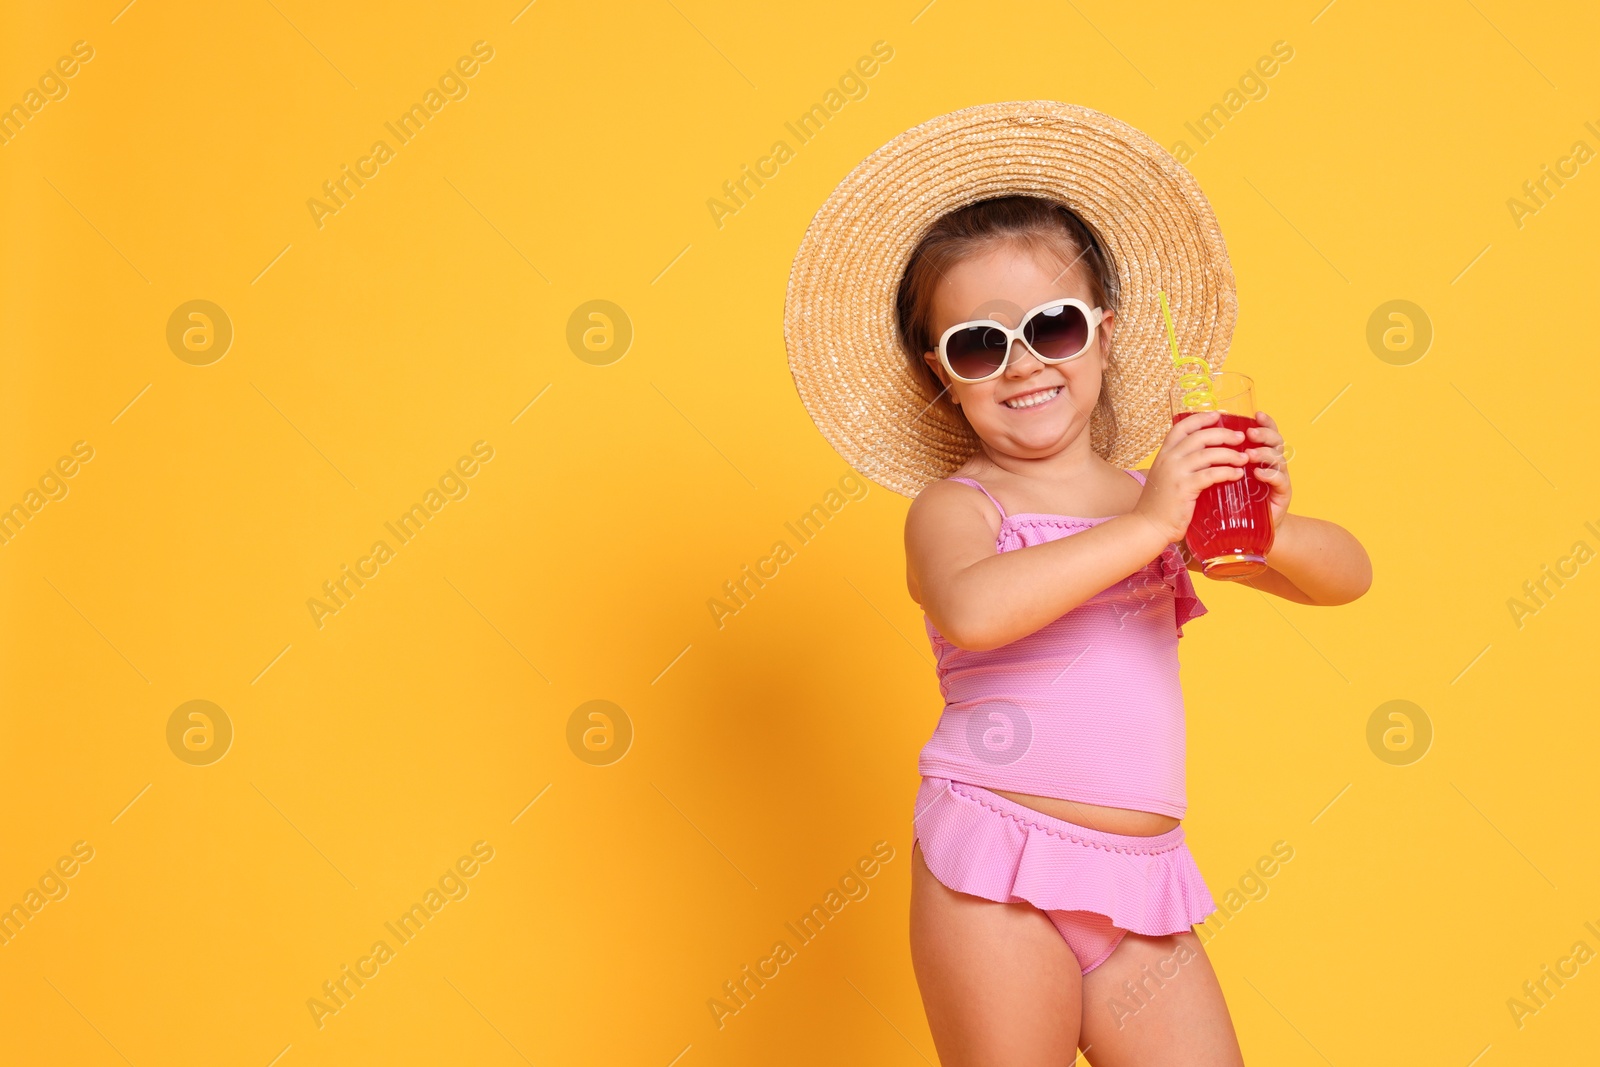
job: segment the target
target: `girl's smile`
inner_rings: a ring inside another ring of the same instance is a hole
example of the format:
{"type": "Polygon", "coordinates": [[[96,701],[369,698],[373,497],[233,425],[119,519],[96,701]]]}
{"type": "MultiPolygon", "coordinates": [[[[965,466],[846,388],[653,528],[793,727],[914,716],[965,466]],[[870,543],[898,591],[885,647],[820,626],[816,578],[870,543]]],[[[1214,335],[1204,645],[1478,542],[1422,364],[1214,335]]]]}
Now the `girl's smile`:
{"type": "Polygon", "coordinates": [[[1059,395],[1062,389],[1060,385],[1032,388],[1020,394],[998,401],[1010,409],[1020,411],[1032,411],[1052,403],[1059,395]]]}

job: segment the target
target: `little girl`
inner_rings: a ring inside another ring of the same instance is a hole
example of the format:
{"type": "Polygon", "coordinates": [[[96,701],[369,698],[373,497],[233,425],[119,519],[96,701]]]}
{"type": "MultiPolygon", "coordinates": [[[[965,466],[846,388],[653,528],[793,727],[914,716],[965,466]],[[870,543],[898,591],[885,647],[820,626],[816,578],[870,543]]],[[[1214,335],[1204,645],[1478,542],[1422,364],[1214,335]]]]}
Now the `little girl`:
{"type": "Polygon", "coordinates": [[[1094,1065],[1243,1063],[1220,988],[1191,925],[1217,910],[1183,840],[1185,731],[1176,646],[1185,621],[1206,613],[1177,552],[1202,488],[1242,477],[1247,458],[1268,490],[1275,537],[1267,571],[1246,584],[1302,604],[1340,604],[1362,595],[1371,580],[1367,556],[1352,536],[1334,524],[1287,514],[1291,490],[1276,422],[1259,411],[1246,453],[1227,446],[1247,439],[1208,414],[1183,419],[1167,433],[1149,470],[1119,471],[1090,448],[1089,415],[1103,399],[1103,374],[1116,321],[1104,264],[1080,219],[1043,199],[1012,197],[980,202],[944,217],[919,247],[903,284],[904,331],[980,437],[981,447],[950,479],[934,482],[916,498],[905,521],[909,589],[924,609],[947,708],[920,758],[913,852],[911,954],[943,1064],[1069,1063],[1080,1044],[1094,1065]],[[1046,365],[1019,338],[993,357],[996,375],[975,383],[954,378],[944,363],[967,319],[1008,319],[1061,297],[1104,313],[1071,360],[1046,365]]]}
{"type": "Polygon", "coordinates": [[[914,498],[904,527],[909,593],[923,608],[945,708],[920,757],[913,830],[910,953],[932,1034],[944,1067],[1070,1065],[1080,1048],[1095,1067],[1243,1064],[1221,988],[1192,926],[1217,909],[1185,843],[1185,730],[1176,645],[1186,622],[1206,613],[1188,572],[1200,566],[1179,550],[1201,490],[1254,473],[1276,531],[1266,571],[1244,583],[1301,604],[1342,605],[1365,593],[1372,575],[1363,547],[1337,524],[1287,513],[1292,492],[1276,422],[1261,411],[1247,433],[1224,428],[1212,412],[1170,423],[1167,388],[1176,377],[1152,312],[1156,287],[1173,294],[1183,348],[1220,365],[1233,324],[1232,274],[1208,205],[1190,176],[1150,139],[1100,112],[1047,100],[971,107],[911,129],[857,167],[817,215],[796,259],[784,325],[801,399],[831,441],[861,472],[914,498]],[[884,337],[878,309],[893,317],[894,337],[884,337]],[[1147,470],[1125,467],[1160,446],[1147,470]]]}

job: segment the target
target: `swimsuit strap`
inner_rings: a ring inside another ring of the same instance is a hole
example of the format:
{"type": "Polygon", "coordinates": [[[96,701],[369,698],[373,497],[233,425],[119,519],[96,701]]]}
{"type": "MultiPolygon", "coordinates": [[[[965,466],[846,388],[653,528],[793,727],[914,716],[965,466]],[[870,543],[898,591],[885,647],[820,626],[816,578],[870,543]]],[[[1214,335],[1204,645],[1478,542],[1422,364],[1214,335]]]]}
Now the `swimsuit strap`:
{"type": "Polygon", "coordinates": [[[947,480],[959,482],[978,488],[994,505],[1000,513],[1002,521],[1006,519],[1006,514],[1005,510],[986,488],[976,481],[972,479],[964,477],[953,477],[947,480]]]}
{"type": "MultiPolygon", "coordinates": [[[[964,477],[952,477],[946,480],[960,482],[978,488],[994,505],[1000,513],[1003,522],[1006,517],[1005,510],[986,488],[975,480],[964,477]]],[[[1138,482],[1141,486],[1145,484],[1146,478],[1142,471],[1131,469],[1124,469],[1127,474],[1138,482]]]]}

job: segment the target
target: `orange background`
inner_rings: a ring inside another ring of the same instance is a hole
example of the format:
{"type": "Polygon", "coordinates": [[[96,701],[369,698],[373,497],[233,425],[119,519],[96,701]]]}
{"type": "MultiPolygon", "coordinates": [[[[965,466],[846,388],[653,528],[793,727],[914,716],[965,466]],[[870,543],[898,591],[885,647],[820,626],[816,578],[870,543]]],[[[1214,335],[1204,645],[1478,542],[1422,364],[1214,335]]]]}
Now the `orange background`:
{"type": "Polygon", "coordinates": [[[0,946],[0,1061],[88,1064],[610,1063],[923,1063],[935,1060],[906,946],[915,757],[940,711],[931,656],[904,579],[903,498],[851,475],[804,413],[787,368],[780,329],[788,267],[810,217],[851,166],[906,127],[973,102],[1049,97],[1100,108],[1177,147],[1214,205],[1239,279],[1240,320],[1228,367],[1250,372],[1293,449],[1294,510],[1342,523],[1374,558],[1373,590],[1343,609],[1304,607],[1202,580],[1210,617],[1189,628],[1181,650],[1190,718],[1188,841],[1219,900],[1280,840],[1295,852],[1209,944],[1250,1063],[1573,1063],[1591,1050],[1600,980],[1587,965],[1519,1028],[1506,1002],[1581,942],[1600,951],[1600,874],[1591,846],[1594,687],[1587,676],[1599,583],[1586,559],[1520,620],[1508,603],[1600,526],[1586,366],[1600,180],[1572,146],[1599,148],[1593,12],[1575,5],[1107,5],[821,3],[772,9],[733,4],[208,5],[110,1],[17,8],[0,40],[0,101],[26,107],[0,147],[3,204],[0,506],[25,508],[0,548],[3,843],[0,906],[38,904],[0,946]],[[708,205],[881,40],[893,53],[751,199],[719,222],[708,205]],[[845,502],[720,628],[708,603],[833,489],[845,502]],[[307,207],[436,87],[438,110],[330,214],[307,207]],[[795,952],[757,997],[719,1025],[707,1003],[784,938],[795,952]],[[1432,731],[1426,754],[1369,744],[1368,721],[1394,699],[1432,731]],[[198,299],[232,342],[168,343],[174,312],[198,299]],[[1373,315],[1397,299],[1432,341],[1384,344],[1373,315]],[[785,927],[837,889],[840,911],[815,940],[800,945],[785,927]],[[369,574],[321,624],[307,604],[349,566],[369,574]],[[307,1007],[349,965],[371,975],[332,1015],[307,1007]],[[425,526],[377,564],[370,549],[416,503],[425,526]],[[433,890],[438,909],[408,942],[386,928],[433,890]],[[1268,79],[1241,82],[1280,40],[1294,52],[1268,79]],[[1566,180],[1532,203],[1523,188],[1566,159],[1566,180]],[[1228,116],[1203,145],[1185,128],[1216,105],[1228,116]],[[47,74],[81,40],[93,54],[58,82],[47,74]],[[449,77],[480,40],[493,56],[449,77]],[[493,457],[453,478],[478,441],[493,457]]]}

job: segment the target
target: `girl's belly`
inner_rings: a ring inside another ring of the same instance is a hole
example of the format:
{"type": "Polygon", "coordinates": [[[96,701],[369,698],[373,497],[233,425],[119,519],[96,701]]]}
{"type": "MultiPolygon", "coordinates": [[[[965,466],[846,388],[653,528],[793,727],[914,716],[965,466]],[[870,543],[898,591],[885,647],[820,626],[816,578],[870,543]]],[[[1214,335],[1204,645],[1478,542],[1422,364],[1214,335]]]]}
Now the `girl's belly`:
{"type": "Polygon", "coordinates": [[[1100,831],[1131,836],[1154,836],[1166,832],[1179,825],[1180,819],[1168,815],[1013,792],[988,787],[990,791],[1022,805],[1063,820],[1100,831]]]}

